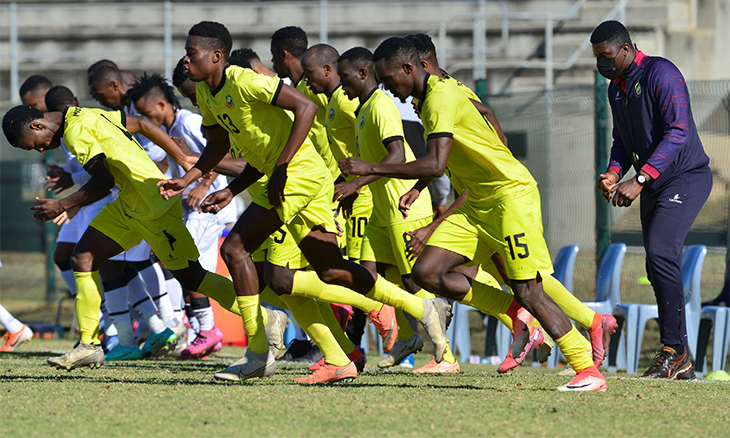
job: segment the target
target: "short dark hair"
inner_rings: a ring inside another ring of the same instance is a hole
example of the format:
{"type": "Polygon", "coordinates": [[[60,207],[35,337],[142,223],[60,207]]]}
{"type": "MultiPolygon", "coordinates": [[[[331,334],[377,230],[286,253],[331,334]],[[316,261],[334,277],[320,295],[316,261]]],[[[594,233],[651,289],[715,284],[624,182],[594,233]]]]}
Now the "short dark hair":
{"type": "Polygon", "coordinates": [[[87,75],[91,75],[99,68],[105,66],[110,66],[116,68],[118,68],[117,64],[114,62],[105,58],[94,63],[90,66],[88,67],[87,71],[87,75]]]}
{"type": "Polygon", "coordinates": [[[420,33],[406,35],[404,38],[412,43],[415,47],[417,51],[419,59],[437,61],[436,48],[430,36],[426,34],[420,33]]]}
{"type": "Polygon", "coordinates": [[[340,62],[347,61],[352,63],[357,69],[366,68],[372,65],[373,59],[373,55],[371,51],[366,48],[362,47],[355,47],[346,51],[341,55],[339,57],[337,61],[340,62]]]}
{"type": "Polygon", "coordinates": [[[4,115],[2,125],[4,134],[9,142],[13,147],[17,147],[20,140],[28,128],[29,123],[33,121],[44,117],[44,113],[34,107],[27,105],[20,105],[11,109],[4,115]]]}
{"type": "Polygon", "coordinates": [[[285,50],[292,54],[294,57],[299,58],[305,53],[308,47],[308,41],[306,33],[304,30],[297,26],[287,26],[277,30],[272,36],[271,39],[272,45],[278,49],[285,50]]]}
{"type": "Polygon", "coordinates": [[[61,111],[67,107],[73,105],[75,96],[69,88],[61,85],[59,85],[51,88],[47,93],[45,97],[45,103],[48,111],[61,111]]]}
{"type": "Polygon", "coordinates": [[[180,109],[180,105],[173,88],[163,76],[157,73],[149,75],[145,72],[137,81],[133,87],[127,92],[132,102],[136,102],[141,98],[151,92],[159,92],[167,102],[176,109],[180,109]]]}
{"type": "Polygon", "coordinates": [[[180,87],[185,81],[189,79],[185,73],[184,62],[184,56],[178,62],[173,72],[172,82],[175,87],[180,87]]]}
{"type": "Polygon", "coordinates": [[[46,90],[46,91],[52,87],[52,84],[50,80],[44,76],[40,75],[32,75],[26,79],[23,83],[20,88],[19,93],[21,97],[30,92],[34,92],[42,90],[46,90]]]}
{"type": "Polygon", "coordinates": [[[222,51],[224,55],[224,59],[228,59],[232,46],[232,38],[227,28],[221,23],[210,21],[201,21],[189,29],[188,36],[197,36],[205,39],[206,44],[214,48],[222,51]]]}
{"type": "Polygon", "coordinates": [[[628,31],[624,25],[618,21],[612,20],[608,21],[604,21],[595,28],[591,35],[590,40],[591,44],[598,44],[604,42],[606,42],[614,46],[621,47],[624,43],[628,43],[631,47],[633,45],[628,31]]]}
{"type": "Polygon", "coordinates": [[[313,56],[316,61],[318,65],[331,65],[336,67],[339,58],[339,54],[337,50],[332,46],[322,43],[314,45],[308,49],[306,53],[311,53],[307,56],[313,56]]]}
{"type": "Polygon", "coordinates": [[[236,57],[246,59],[249,63],[253,60],[260,60],[260,58],[256,52],[250,48],[241,48],[235,49],[231,52],[231,57],[236,57]]]}
{"type": "Polygon", "coordinates": [[[241,67],[246,68],[252,69],[251,63],[245,57],[232,55],[228,60],[229,64],[241,67]]]}
{"type": "Polygon", "coordinates": [[[407,39],[400,37],[390,37],[381,43],[375,51],[373,57],[373,62],[376,62],[382,59],[399,61],[402,62],[419,62],[418,52],[415,46],[407,39]]]}
{"type": "Polygon", "coordinates": [[[94,71],[89,78],[89,85],[94,84],[101,81],[107,81],[114,80],[123,81],[120,70],[116,67],[105,65],[101,66],[94,71]]]}

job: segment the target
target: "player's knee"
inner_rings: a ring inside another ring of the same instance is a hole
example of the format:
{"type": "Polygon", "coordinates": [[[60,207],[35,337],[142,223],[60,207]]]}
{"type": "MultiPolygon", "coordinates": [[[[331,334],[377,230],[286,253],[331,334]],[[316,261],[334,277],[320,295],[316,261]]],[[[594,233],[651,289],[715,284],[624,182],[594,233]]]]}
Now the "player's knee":
{"type": "Polygon", "coordinates": [[[222,245],[221,244],[220,253],[221,257],[228,267],[232,265],[230,264],[234,264],[241,260],[244,255],[245,250],[241,244],[238,241],[226,239],[222,245]]]}
{"type": "Polygon", "coordinates": [[[282,295],[291,294],[293,282],[293,273],[289,272],[289,270],[285,268],[281,268],[273,265],[267,264],[264,269],[264,282],[278,295],[282,295]]]}
{"type": "Polygon", "coordinates": [[[324,283],[331,284],[343,284],[346,279],[347,271],[340,269],[329,268],[323,269],[317,271],[318,276],[324,283]]]}
{"type": "Polygon", "coordinates": [[[75,253],[70,257],[70,264],[72,269],[77,272],[89,272],[93,270],[93,256],[88,253],[83,253],[79,254],[75,253]]]}
{"type": "Polygon", "coordinates": [[[424,289],[431,291],[436,291],[440,290],[441,280],[438,272],[427,264],[416,262],[412,269],[411,278],[415,283],[417,285],[424,289]]]}

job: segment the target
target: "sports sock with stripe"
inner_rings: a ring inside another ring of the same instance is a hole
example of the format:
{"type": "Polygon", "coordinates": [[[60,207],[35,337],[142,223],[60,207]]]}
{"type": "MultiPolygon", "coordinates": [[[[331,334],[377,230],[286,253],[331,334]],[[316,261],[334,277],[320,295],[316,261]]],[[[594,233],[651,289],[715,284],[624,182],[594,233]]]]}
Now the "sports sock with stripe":
{"type": "Polygon", "coordinates": [[[91,272],[74,272],[75,281],[77,293],[75,300],[75,305],[80,334],[81,334],[81,343],[98,345],[100,344],[99,333],[99,313],[101,302],[101,280],[98,271],[91,272]]]}
{"type": "Polygon", "coordinates": [[[316,300],[328,303],[346,304],[360,309],[367,313],[373,310],[380,310],[382,307],[382,303],[373,300],[356,292],[344,287],[325,283],[321,281],[315,271],[296,271],[293,276],[292,295],[316,299],[316,300]]]}
{"type": "Polygon", "coordinates": [[[0,321],[7,331],[12,334],[19,332],[23,327],[23,323],[18,320],[11,314],[0,304],[0,321]]]}

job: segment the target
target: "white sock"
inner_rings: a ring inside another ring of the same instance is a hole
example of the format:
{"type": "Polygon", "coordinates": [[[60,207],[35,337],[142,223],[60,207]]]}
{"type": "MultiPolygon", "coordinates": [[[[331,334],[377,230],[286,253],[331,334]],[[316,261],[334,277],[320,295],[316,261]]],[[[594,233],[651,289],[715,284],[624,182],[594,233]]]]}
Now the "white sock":
{"type": "Polygon", "coordinates": [[[77,295],[76,294],[76,288],[74,274],[72,269],[68,269],[60,272],[63,279],[68,288],[72,295],[73,296],[77,295]]]}
{"type": "Polygon", "coordinates": [[[170,302],[171,303],[174,317],[179,321],[182,321],[183,315],[185,311],[184,307],[185,305],[182,288],[179,282],[175,278],[165,279],[165,286],[167,290],[170,302]]]}
{"type": "Polygon", "coordinates": [[[118,334],[117,330],[115,326],[108,313],[108,310],[105,303],[105,296],[106,295],[102,294],[102,300],[100,308],[100,320],[104,327],[104,336],[117,336],[118,334]]]}
{"type": "Polygon", "coordinates": [[[129,303],[142,317],[146,321],[151,332],[155,334],[160,333],[165,330],[166,326],[162,320],[158,315],[154,304],[144,287],[142,280],[139,276],[135,276],[128,284],[129,296],[129,303]]]}
{"type": "Polygon", "coordinates": [[[204,331],[211,330],[215,327],[213,311],[211,307],[200,309],[194,309],[195,314],[197,319],[199,323],[199,331],[204,331]]]}
{"type": "Polygon", "coordinates": [[[166,326],[172,328],[176,327],[180,321],[176,319],[173,310],[163,273],[158,263],[155,263],[150,266],[140,271],[139,275],[144,283],[145,288],[149,296],[153,299],[161,318],[166,326]]]}
{"type": "Polygon", "coordinates": [[[24,324],[18,320],[11,314],[0,304],[0,322],[6,329],[10,333],[17,333],[22,329],[24,324]]]}
{"type": "Polygon", "coordinates": [[[119,344],[130,348],[136,346],[133,333],[132,322],[129,309],[128,291],[127,286],[104,292],[106,307],[110,318],[113,322],[116,328],[119,339],[119,344]]]}

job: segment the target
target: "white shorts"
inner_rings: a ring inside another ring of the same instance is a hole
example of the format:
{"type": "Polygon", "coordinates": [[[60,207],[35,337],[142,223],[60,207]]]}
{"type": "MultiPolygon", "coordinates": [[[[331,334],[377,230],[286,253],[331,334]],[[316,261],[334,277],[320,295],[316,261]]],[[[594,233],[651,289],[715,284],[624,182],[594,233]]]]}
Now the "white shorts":
{"type": "MultiPolygon", "coordinates": [[[[85,206],[80,209],[76,216],[70,220],[68,224],[63,225],[58,235],[57,242],[72,243],[77,244],[93,219],[95,218],[105,205],[113,201],[117,197],[111,194],[91,204],[85,206]]],[[[149,260],[151,248],[146,242],[142,241],[140,244],[126,252],[122,252],[110,258],[110,260],[117,261],[142,261],[149,260]]]]}
{"type": "Polygon", "coordinates": [[[187,219],[185,224],[191,235],[200,254],[199,262],[204,269],[211,272],[215,272],[218,260],[218,246],[219,240],[226,226],[215,221],[194,219],[187,219]]]}

